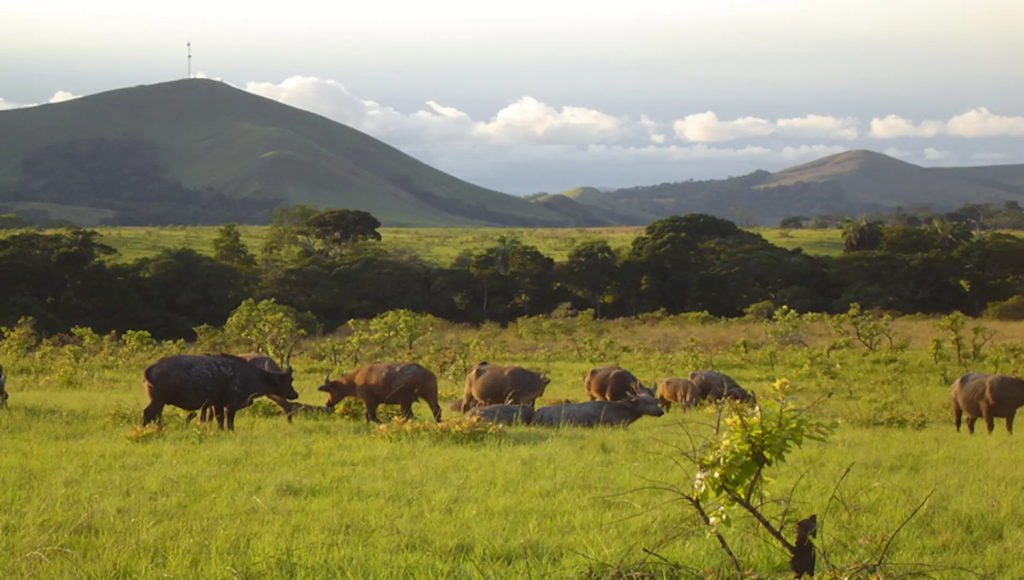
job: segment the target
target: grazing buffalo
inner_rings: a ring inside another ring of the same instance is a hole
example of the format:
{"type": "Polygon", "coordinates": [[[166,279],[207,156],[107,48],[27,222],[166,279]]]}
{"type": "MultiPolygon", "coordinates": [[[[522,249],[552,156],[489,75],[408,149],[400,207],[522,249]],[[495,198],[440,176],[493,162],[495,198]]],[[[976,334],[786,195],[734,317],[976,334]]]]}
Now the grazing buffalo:
{"type": "Polygon", "coordinates": [[[517,366],[503,366],[480,362],[467,375],[461,410],[465,412],[476,405],[507,404],[523,404],[533,407],[536,399],[542,395],[550,381],[545,375],[517,366]]]}
{"type": "Polygon", "coordinates": [[[685,410],[695,405],[700,399],[699,391],[696,385],[688,379],[678,378],[674,377],[662,380],[657,387],[657,398],[660,406],[666,411],[670,409],[672,403],[678,403],[685,410]]]}
{"type": "Polygon", "coordinates": [[[656,399],[645,394],[619,401],[596,401],[541,407],[535,411],[531,425],[551,426],[570,425],[583,427],[628,425],[645,415],[657,417],[662,416],[665,412],[659,407],[656,399]]]}
{"type": "Polygon", "coordinates": [[[534,409],[526,405],[517,405],[509,404],[507,405],[499,405],[477,406],[470,409],[465,415],[467,417],[480,417],[481,421],[509,425],[513,425],[517,423],[524,424],[530,424],[534,416],[534,409]]]}
{"type": "Polygon", "coordinates": [[[7,406],[8,394],[5,388],[7,377],[1,364],[0,366],[0,408],[6,408],[7,406]]]}
{"type": "Polygon", "coordinates": [[[978,373],[968,373],[978,375],[964,382],[965,376],[955,382],[951,388],[950,400],[956,428],[959,433],[963,415],[967,415],[967,425],[969,433],[973,435],[975,422],[979,417],[984,419],[989,435],[994,431],[994,418],[1005,418],[1007,432],[1012,434],[1013,421],[1018,408],[1024,405],[1024,380],[1001,375],[982,375],[978,373]]]}
{"type": "Polygon", "coordinates": [[[612,366],[594,368],[584,377],[584,385],[589,400],[610,401],[624,400],[642,394],[654,396],[654,390],[643,387],[635,376],[627,370],[612,366]]]}
{"type": "Polygon", "coordinates": [[[436,422],[441,422],[441,410],[438,404],[438,387],[435,375],[418,364],[410,362],[390,362],[386,363],[374,363],[362,366],[350,373],[335,380],[330,380],[329,373],[325,376],[324,382],[318,390],[328,393],[327,406],[332,408],[346,397],[356,397],[362,400],[366,407],[367,420],[379,423],[376,410],[380,404],[399,404],[403,418],[412,418],[412,403],[419,399],[424,400],[429,406],[436,422]]]}
{"type": "Polygon", "coordinates": [[[222,428],[226,414],[228,430],[233,430],[235,412],[252,404],[255,398],[264,395],[275,395],[288,399],[295,399],[299,397],[292,385],[292,373],[290,368],[280,372],[267,371],[233,355],[221,354],[217,355],[177,355],[164,357],[145,369],[143,383],[151,402],[143,412],[143,425],[159,420],[164,406],[171,405],[190,411],[213,407],[216,413],[218,426],[222,428]]]}
{"type": "Polygon", "coordinates": [[[689,379],[697,388],[700,400],[716,401],[727,398],[741,402],[757,403],[754,395],[743,389],[730,377],[717,371],[703,370],[690,373],[689,379]]]}

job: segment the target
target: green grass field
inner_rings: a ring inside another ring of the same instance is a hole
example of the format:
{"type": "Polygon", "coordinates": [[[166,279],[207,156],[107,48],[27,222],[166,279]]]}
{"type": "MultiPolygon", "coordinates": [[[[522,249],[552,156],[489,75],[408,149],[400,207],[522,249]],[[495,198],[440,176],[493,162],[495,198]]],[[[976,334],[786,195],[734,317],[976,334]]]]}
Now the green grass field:
{"type": "MultiPolygon", "coordinates": [[[[127,438],[147,401],[139,382],[142,369],[159,355],[157,351],[130,356],[106,351],[72,365],[62,351],[46,350],[21,358],[5,356],[11,408],[0,412],[0,578],[25,578],[709,578],[704,568],[729,578],[727,558],[673,494],[653,487],[692,485],[677,449],[716,420],[713,411],[671,412],[660,418],[645,417],[625,430],[516,427],[477,440],[381,439],[361,420],[297,417],[292,425],[260,406],[240,412],[233,434],[185,424],[183,412],[165,408],[163,436],[134,441],[127,438]],[[645,560],[654,566],[649,576],[626,576],[645,560]],[[671,570],[644,552],[645,547],[678,566],[671,570]]],[[[935,578],[970,578],[967,568],[1000,579],[1024,578],[1024,560],[1016,556],[1024,542],[1024,505],[1018,499],[1022,470],[1018,446],[999,421],[994,435],[956,433],[948,415],[948,380],[963,370],[950,361],[934,363],[926,353],[930,338],[942,336],[930,320],[900,320],[896,336],[909,342],[908,352],[884,355],[853,349],[820,355],[830,333],[822,323],[808,323],[801,332],[809,347],[771,348],[756,322],[699,324],[667,320],[597,322],[593,334],[613,337],[627,352],[602,359],[632,369],[644,383],[706,365],[708,360],[762,397],[767,385],[782,376],[801,388],[801,401],[833,394],[811,411],[817,417],[841,421],[830,442],[806,444],[790,462],[771,471],[770,496],[782,499],[796,486],[795,515],[819,514],[819,543],[836,563],[868,560],[930,491],[931,499],[891,543],[887,579],[922,566],[935,578]],[[852,469],[829,506],[837,481],[849,465],[852,469]]],[[[552,381],[543,399],[584,399],[582,376],[593,364],[577,354],[570,339],[536,337],[516,326],[473,330],[443,326],[421,342],[414,357],[431,367],[429,346],[476,339],[470,359],[517,363],[548,371],[552,381]]],[[[783,577],[787,558],[742,518],[724,532],[741,559],[762,578],[783,577]]],[[[311,343],[294,362],[300,401],[317,405],[324,397],[315,390],[324,372],[346,370],[316,359],[311,343]]],[[[1023,323],[989,323],[997,333],[985,360],[972,362],[971,369],[1008,372],[1005,345],[1024,341],[1023,323]]],[[[461,391],[461,385],[445,380],[441,389],[449,401],[461,391]]]]}
{"type": "MultiPolygon", "coordinates": [[[[564,260],[576,243],[592,240],[606,240],[614,248],[627,247],[644,228],[623,226],[599,228],[380,228],[384,247],[414,252],[429,260],[444,264],[448,263],[462,251],[482,249],[494,243],[495,238],[502,235],[515,237],[527,244],[535,245],[545,254],[559,260],[564,260]]],[[[128,261],[158,253],[162,249],[172,247],[189,247],[205,254],[213,254],[213,240],[217,233],[218,227],[195,226],[172,226],[168,227],[97,227],[102,241],[118,250],[118,260],[128,261]]],[[[841,233],[837,230],[782,230],[774,228],[752,228],[774,244],[790,249],[800,247],[810,254],[833,255],[842,252],[841,233]]],[[[267,226],[240,226],[241,237],[252,252],[258,253],[263,243],[267,226]]]]}

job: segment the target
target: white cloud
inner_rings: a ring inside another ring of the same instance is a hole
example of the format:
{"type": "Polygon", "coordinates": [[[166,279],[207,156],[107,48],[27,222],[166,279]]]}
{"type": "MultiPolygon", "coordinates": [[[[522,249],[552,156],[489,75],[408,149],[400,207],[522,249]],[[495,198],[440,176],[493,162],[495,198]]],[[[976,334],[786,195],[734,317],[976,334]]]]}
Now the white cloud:
{"type": "Polygon", "coordinates": [[[934,137],[941,134],[964,137],[993,137],[1004,136],[1019,137],[1024,136],[1024,117],[1015,117],[996,115],[984,107],[979,107],[962,114],[954,116],[947,121],[935,120],[926,120],[916,124],[911,120],[895,115],[871,119],[871,137],[886,139],[906,137],[934,137]]]}
{"type": "Polygon", "coordinates": [[[75,95],[72,93],[67,91],[59,90],[48,100],[48,103],[57,103],[66,101],[74,99],[79,97],[81,95],[75,95]]]}
{"type": "Polygon", "coordinates": [[[908,151],[900,149],[896,147],[889,147],[883,151],[884,154],[894,158],[903,159],[911,157],[912,153],[908,151]]]}
{"type": "Polygon", "coordinates": [[[924,151],[924,159],[931,161],[935,161],[948,159],[953,155],[947,151],[943,151],[932,148],[926,148],[924,151]]]}
{"type": "MultiPolygon", "coordinates": [[[[58,90],[46,103],[58,103],[74,99],[80,96],[64,90],[58,90]]],[[[26,104],[13,102],[0,98],[0,111],[5,110],[9,110],[29,107],[38,106],[39,103],[28,103],[26,104]]]]}
{"type": "Polygon", "coordinates": [[[947,124],[948,134],[967,137],[1024,136],[1024,117],[1009,117],[992,114],[986,107],[980,107],[951,118],[947,124]]]}
{"type": "Polygon", "coordinates": [[[1011,159],[1010,155],[1002,153],[979,152],[971,155],[971,159],[977,161],[1001,161],[1011,159]]]}
{"type": "Polygon", "coordinates": [[[943,132],[945,127],[943,122],[930,120],[915,125],[912,121],[893,114],[886,117],[872,119],[870,123],[870,133],[873,138],[888,139],[904,137],[933,137],[943,132]]]}
{"type": "Polygon", "coordinates": [[[751,137],[770,135],[776,127],[768,120],[755,117],[745,117],[730,121],[721,121],[713,111],[708,112],[689,115],[682,119],[675,121],[672,127],[679,138],[692,142],[708,142],[727,141],[751,137]]]}
{"type": "Polygon", "coordinates": [[[673,129],[678,137],[689,142],[719,142],[766,136],[776,134],[784,136],[810,138],[855,139],[858,135],[859,120],[847,117],[843,118],[815,114],[794,118],[781,118],[774,122],[769,120],[750,116],[728,121],[720,120],[713,111],[689,115],[673,123],[673,129]]]}
{"type": "Polygon", "coordinates": [[[489,122],[473,121],[466,112],[431,101],[427,103],[427,108],[408,115],[373,101],[357,98],[338,82],[310,77],[292,77],[281,83],[249,83],[245,86],[248,91],[317,113],[397,144],[410,144],[426,142],[474,140],[495,143],[557,143],[583,145],[598,142],[610,142],[624,136],[625,120],[588,108],[568,106],[557,109],[526,95],[499,111],[489,122]]]}
{"type": "Polygon", "coordinates": [[[837,117],[812,114],[798,118],[781,118],[776,121],[777,132],[783,135],[816,138],[856,139],[859,133],[858,128],[860,123],[857,119],[849,117],[837,117]]]}

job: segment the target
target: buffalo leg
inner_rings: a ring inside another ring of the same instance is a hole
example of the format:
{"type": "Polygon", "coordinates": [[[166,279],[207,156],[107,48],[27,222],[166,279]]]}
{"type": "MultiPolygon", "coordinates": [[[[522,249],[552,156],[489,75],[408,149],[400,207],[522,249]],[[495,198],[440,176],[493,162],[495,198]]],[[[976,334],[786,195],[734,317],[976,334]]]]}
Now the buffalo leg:
{"type": "Polygon", "coordinates": [[[215,406],[213,409],[219,429],[223,430],[225,421],[225,407],[215,406]]]}
{"type": "Polygon", "coordinates": [[[226,411],[226,417],[227,427],[229,431],[234,431],[234,422],[235,416],[237,409],[233,407],[229,407],[225,409],[220,408],[222,413],[226,411]]]}
{"type": "Polygon", "coordinates": [[[144,409],[143,418],[143,427],[152,422],[156,422],[159,424],[164,404],[153,401],[144,409]]]}
{"type": "Polygon", "coordinates": [[[992,414],[990,409],[985,408],[983,411],[984,419],[988,433],[992,434],[994,430],[994,418],[992,414]]]}
{"type": "Polygon", "coordinates": [[[367,400],[369,401],[365,401],[366,411],[366,415],[367,421],[377,423],[379,424],[380,422],[377,416],[377,410],[379,405],[380,404],[376,401],[367,400]]]}
{"type": "Polygon", "coordinates": [[[428,401],[431,411],[436,422],[441,422],[442,418],[442,414],[441,409],[439,405],[436,401],[428,401]]]}
{"type": "Polygon", "coordinates": [[[403,398],[400,402],[400,408],[401,416],[406,419],[409,420],[413,419],[414,417],[412,409],[412,398],[403,398]]]}
{"type": "Polygon", "coordinates": [[[1006,418],[1006,427],[1009,434],[1012,434],[1013,421],[1014,421],[1016,410],[1011,410],[1008,414],[1006,418]]]}
{"type": "Polygon", "coordinates": [[[671,406],[671,402],[669,401],[663,401],[661,404],[662,409],[667,413],[670,410],[671,406]]]}
{"type": "Polygon", "coordinates": [[[975,431],[975,424],[977,420],[977,417],[969,416],[966,421],[969,433],[969,434],[973,435],[975,431]]]}
{"type": "Polygon", "coordinates": [[[954,408],[954,415],[956,431],[959,433],[961,429],[962,419],[963,413],[962,409],[958,408],[954,408]]]}

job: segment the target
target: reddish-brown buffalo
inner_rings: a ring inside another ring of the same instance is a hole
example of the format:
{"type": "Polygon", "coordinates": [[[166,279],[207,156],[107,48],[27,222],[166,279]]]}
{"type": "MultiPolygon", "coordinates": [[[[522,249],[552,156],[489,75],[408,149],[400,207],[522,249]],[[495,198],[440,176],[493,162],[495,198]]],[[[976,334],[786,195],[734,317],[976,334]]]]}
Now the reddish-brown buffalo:
{"type": "Polygon", "coordinates": [[[418,364],[410,362],[388,362],[364,365],[350,373],[335,380],[330,380],[328,372],[324,379],[324,384],[319,387],[320,391],[328,393],[327,407],[334,407],[346,397],[356,397],[362,400],[366,407],[367,420],[379,423],[376,410],[380,404],[399,404],[403,418],[412,418],[412,404],[419,398],[428,404],[436,421],[441,422],[441,410],[438,404],[438,387],[435,375],[418,364]]]}
{"type": "Polygon", "coordinates": [[[606,366],[593,369],[584,377],[584,385],[589,400],[618,401],[644,394],[654,396],[653,390],[642,386],[639,381],[630,371],[613,366],[606,366]]]}
{"type": "Polygon", "coordinates": [[[700,399],[699,389],[691,380],[675,377],[662,380],[657,387],[657,398],[660,406],[666,411],[669,411],[672,403],[678,403],[685,410],[695,405],[700,399]]]}
{"type": "Polygon", "coordinates": [[[477,405],[510,404],[534,406],[535,400],[542,395],[550,381],[542,374],[517,366],[505,366],[480,362],[467,375],[461,410],[465,412],[477,405]]]}

